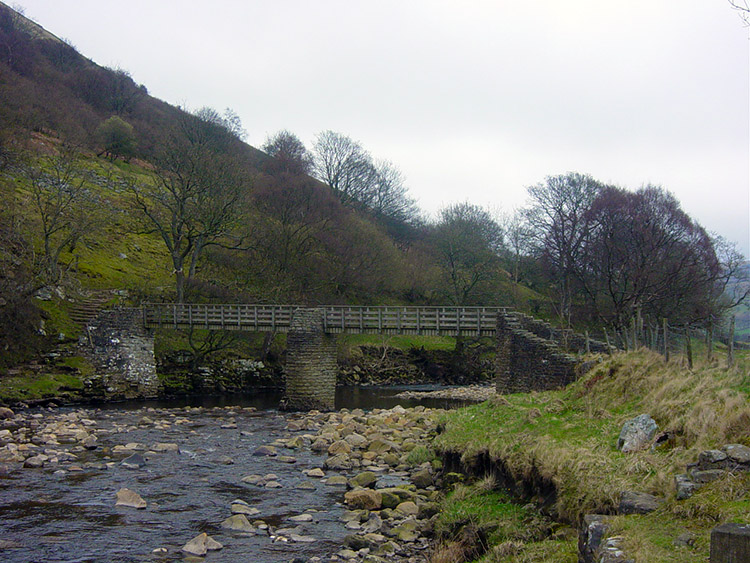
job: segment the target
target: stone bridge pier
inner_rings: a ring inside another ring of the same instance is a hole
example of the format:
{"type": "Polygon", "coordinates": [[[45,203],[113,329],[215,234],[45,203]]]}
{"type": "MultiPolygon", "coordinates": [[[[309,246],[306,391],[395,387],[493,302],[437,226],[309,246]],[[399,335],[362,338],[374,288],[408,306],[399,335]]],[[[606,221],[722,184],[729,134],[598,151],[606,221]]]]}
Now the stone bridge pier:
{"type": "Polygon", "coordinates": [[[335,337],[325,332],[324,321],[324,310],[313,308],[298,308],[294,312],[287,336],[287,351],[285,373],[286,393],[280,404],[282,410],[316,410],[329,411],[335,409],[335,399],[337,368],[337,349],[335,337]]]}

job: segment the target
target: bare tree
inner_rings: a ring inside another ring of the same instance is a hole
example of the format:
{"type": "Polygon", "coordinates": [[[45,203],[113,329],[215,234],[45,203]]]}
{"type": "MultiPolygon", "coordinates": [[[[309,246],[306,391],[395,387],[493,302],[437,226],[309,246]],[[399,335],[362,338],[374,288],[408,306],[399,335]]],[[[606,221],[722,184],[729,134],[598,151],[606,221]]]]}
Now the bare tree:
{"type": "Polygon", "coordinates": [[[339,197],[343,203],[350,205],[358,203],[369,205],[373,196],[373,187],[377,179],[377,173],[370,155],[359,143],[344,135],[329,130],[323,132],[318,135],[313,147],[314,161],[314,170],[317,177],[331,187],[339,197]]]}
{"type": "Polygon", "coordinates": [[[272,136],[268,137],[261,149],[275,159],[265,167],[269,173],[282,172],[292,174],[308,174],[311,172],[313,165],[312,157],[307,149],[297,136],[286,130],[282,130],[272,136]]]}
{"type": "Polygon", "coordinates": [[[493,280],[496,280],[499,272],[499,253],[502,246],[502,230],[489,211],[480,207],[465,202],[448,206],[441,211],[440,220],[435,227],[433,236],[439,264],[441,268],[449,299],[456,305],[476,304],[487,299],[493,292],[493,280]]]}
{"type": "Polygon", "coordinates": [[[28,204],[39,220],[40,237],[42,241],[45,281],[50,284],[58,283],[62,277],[63,271],[60,266],[60,258],[64,249],[73,250],[79,240],[92,231],[101,219],[103,206],[98,195],[88,188],[87,183],[89,175],[82,163],[79,153],[72,147],[62,145],[57,154],[47,155],[37,159],[27,156],[21,166],[22,175],[28,182],[28,204]]]}
{"type": "Polygon", "coordinates": [[[186,114],[179,122],[179,128],[165,144],[156,161],[156,168],[150,182],[131,181],[129,186],[135,206],[141,211],[152,231],[159,234],[169,251],[174,271],[178,302],[183,302],[185,283],[195,276],[198,261],[205,249],[212,245],[238,247],[242,241],[231,237],[241,211],[239,203],[242,190],[251,180],[236,160],[221,150],[221,138],[217,138],[211,123],[186,114]],[[189,272],[185,273],[185,263],[189,264],[189,272]]]}
{"type": "Polygon", "coordinates": [[[569,323],[574,290],[575,266],[588,236],[590,227],[583,218],[603,185],[587,175],[572,172],[565,175],[547,177],[544,182],[527,188],[531,201],[531,206],[525,211],[526,219],[530,228],[531,240],[537,254],[549,266],[550,272],[557,285],[559,297],[559,315],[563,323],[569,323]]]}
{"type": "Polygon", "coordinates": [[[646,186],[635,192],[609,187],[603,188],[584,217],[589,227],[589,236],[579,257],[577,268],[578,279],[585,290],[591,306],[602,320],[609,322],[617,329],[622,329],[636,316],[650,319],[655,325],[664,317],[676,322],[712,321],[715,314],[717,300],[724,290],[718,284],[723,273],[711,237],[681,209],[679,203],[673,195],[658,187],[646,186]]]}
{"type": "Polygon", "coordinates": [[[403,174],[393,163],[387,160],[380,160],[375,163],[376,176],[372,189],[372,196],[370,204],[370,208],[379,216],[401,221],[408,221],[414,218],[418,213],[415,201],[409,197],[403,174]]]}
{"type": "Polygon", "coordinates": [[[247,137],[247,133],[242,124],[241,119],[237,113],[231,108],[225,108],[224,113],[220,114],[217,110],[208,106],[204,106],[194,112],[194,115],[204,122],[218,127],[224,130],[237,139],[242,141],[247,137]]]}
{"type": "Polygon", "coordinates": [[[750,26],[750,2],[747,0],[728,0],[731,7],[737,11],[746,26],[750,26]]]}
{"type": "Polygon", "coordinates": [[[511,272],[514,283],[518,284],[521,277],[521,265],[524,257],[528,252],[530,248],[531,230],[523,213],[516,212],[509,215],[505,215],[501,223],[503,231],[505,244],[511,264],[511,272]]]}

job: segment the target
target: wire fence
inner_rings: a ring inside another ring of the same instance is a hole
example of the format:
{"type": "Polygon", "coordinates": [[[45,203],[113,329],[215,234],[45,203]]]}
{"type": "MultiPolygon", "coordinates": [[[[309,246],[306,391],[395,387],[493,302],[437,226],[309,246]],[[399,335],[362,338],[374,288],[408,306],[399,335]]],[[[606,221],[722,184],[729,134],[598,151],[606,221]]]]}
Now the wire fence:
{"type": "Polygon", "coordinates": [[[612,331],[603,330],[599,333],[586,334],[588,339],[605,341],[611,351],[628,351],[645,347],[663,355],[667,361],[672,360],[681,361],[692,367],[694,362],[701,360],[712,361],[725,360],[728,366],[734,365],[737,351],[750,349],[749,343],[736,340],[734,317],[726,325],[710,326],[672,325],[665,319],[659,325],[640,322],[634,318],[628,330],[612,331]]]}

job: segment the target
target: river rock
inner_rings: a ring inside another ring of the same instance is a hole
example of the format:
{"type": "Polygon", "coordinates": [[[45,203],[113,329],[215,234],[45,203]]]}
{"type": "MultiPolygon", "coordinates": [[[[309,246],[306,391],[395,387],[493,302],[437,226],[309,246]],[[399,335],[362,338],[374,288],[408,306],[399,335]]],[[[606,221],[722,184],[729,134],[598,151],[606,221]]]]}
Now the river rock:
{"type": "Polygon", "coordinates": [[[331,444],[328,450],[329,455],[334,456],[341,454],[347,454],[351,453],[352,449],[350,444],[342,439],[331,444]]]}
{"type": "Polygon", "coordinates": [[[289,539],[294,542],[301,543],[312,543],[318,540],[314,537],[302,535],[301,534],[291,533],[289,535],[289,539]]]}
{"type": "Polygon", "coordinates": [[[248,521],[247,517],[243,514],[236,514],[226,519],[221,523],[221,527],[229,529],[236,531],[247,532],[254,532],[255,530],[254,526],[248,521]]]}
{"type": "Polygon", "coordinates": [[[40,455],[32,456],[26,459],[23,464],[23,468],[40,468],[44,466],[46,460],[46,456],[40,455]]]}
{"type": "Polygon", "coordinates": [[[383,508],[391,509],[395,509],[397,505],[401,502],[401,499],[395,494],[389,490],[384,489],[379,491],[381,494],[381,503],[383,508]]]}
{"type": "Polygon", "coordinates": [[[380,532],[383,526],[383,522],[381,516],[375,512],[371,512],[369,517],[367,521],[363,524],[361,526],[362,531],[366,533],[373,533],[380,532]]]}
{"type": "Polygon", "coordinates": [[[0,420],[6,420],[14,418],[15,414],[13,410],[7,407],[0,407],[0,420]]]}
{"type": "Polygon", "coordinates": [[[424,489],[434,484],[433,477],[428,469],[424,469],[415,473],[411,476],[411,480],[417,488],[424,489]]]}
{"type": "Polygon", "coordinates": [[[417,505],[412,501],[405,501],[397,505],[395,509],[398,514],[405,516],[416,516],[419,511],[417,505]]]}
{"type": "Polygon", "coordinates": [[[377,546],[377,542],[370,536],[370,537],[363,535],[356,534],[352,534],[345,537],[343,541],[344,545],[345,545],[353,550],[358,551],[364,549],[372,548],[377,546]]]}
{"type": "Polygon", "coordinates": [[[370,471],[365,471],[357,475],[349,480],[349,485],[353,488],[367,488],[371,487],[375,484],[377,480],[377,476],[374,472],[370,471]]]}
{"type": "Polygon", "coordinates": [[[203,533],[188,542],[181,550],[192,555],[202,556],[206,555],[207,551],[215,550],[219,550],[223,548],[222,544],[216,541],[205,533],[203,533]]]}
{"type": "Polygon", "coordinates": [[[348,482],[347,478],[342,475],[335,475],[328,478],[324,483],[328,486],[347,486],[348,482]]]}
{"type": "Polygon", "coordinates": [[[397,539],[404,542],[412,542],[417,540],[420,535],[417,522],[413,520],[406,520],[398,526],[392,529],[392,531],[397,539]]]}
{"type": "Polygon", "coordinates": [[[121,488],[116,494],[117,500],[115,505],[135,508],[140,509],[145,509],[147,505],[146,501],[137,493],[127,488],[121,488]]]}
{"type": "Polygon", "coordinates": [[[171,452],[180,452],[179,445],[175,443],[155,443],[151,450],[158,453],[171,452]]]}
{"type": "Polygon", "coordinates": [[[355,432],[347,435],[344,439],[348,444],[355,448],[360,448],[364,446],[367,442],[367,438],[355,432]]]}
{"type": "Polygon", "coordinates": [[[303,448],[306,444],[306,439],[302,436],[297,436],[286,441],[285,446],[291,449],[296,449],[303,448]]]}
{"type": "Polygon", "coordinates": [[[141,455],[136,453],[122,460],[120,464],[124,467],[128,469],[139,469],[146,465],[146,460],[141,455]]]}
{"type": "Polygon", "coordinates": [[[352,469],[353,463],[349,455],[345,454],[341,454],[330,457],[325,460],[324,465],[327,469],[342,470],[347,470],[352,469]]]}
{"type": "Polygon", "coordinates": [[[646,448],[655,435],[658,427],[655,421],[647,414],[642,414],[630,420],[624,424],[618,439],[618,449],[625,453],[635,452],[646,448]]]}
{"type": "Polygon", "coordinates": [[[358,508],[370,510],[377,510],[381,508],[382,504],[382,495],[380,492],[369,489],[356,489],[345,493],[345,503],[351,508],[358,508]]]}
{"type": "Polygon", "coordinates": [[[303,490],[315,490],[315,487],[316,488],[314,483],[308,480],[298,483],[295,487],[296,489],[303,490]]]}
{"type": "Polygon", "coordinates": [[[324,471],[320,468],[315,468],[308,470],[306,473],[307,476],[313,478],[321,478],[325,477],[325,475],[324,471]]]}
{"type": "Polygon", "coordinates": [[[378,454],[384,453],[388,452],[392,450],[392,444],[386,440],[380,439],[375,439],[370,443],[368,447],[368,451],[378,454]]]}
{"type": "Polygon", "coordinates": [[[310,514],[308,513],[304,513],[302,514],[290,517],[290,520],[294,522],[312,522],[314,517],[310,514]]]}
{"type": "Polygon", "coordinates": [[[235,501],[231,505],[231,510],[230,508],[232,514],[243,514],[249,516],[254,516],[260,513],[260,510],[254,507],[247,505],[247,503],[243,503],[235,501]]]}
{"type": "Polygon", "coordinates": [[[257,448],[252,454],[254,456],[277,456],[277,451],[274,446],[265,445],[257,448]]]}
{"type": "Polygon", "coordinates": [[[311,450],[315,452],[322,452],[327,451],[329,446],[329,442],[323,438],[319,438],[314,441],[310,447],[311,450]]]}

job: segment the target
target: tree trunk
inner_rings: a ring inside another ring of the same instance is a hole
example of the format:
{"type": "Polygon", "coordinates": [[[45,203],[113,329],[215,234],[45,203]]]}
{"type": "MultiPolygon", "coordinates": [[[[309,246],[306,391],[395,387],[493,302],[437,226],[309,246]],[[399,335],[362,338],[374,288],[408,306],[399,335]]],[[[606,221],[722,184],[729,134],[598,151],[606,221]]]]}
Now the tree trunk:
{"type": "Polygon", "coordinates": [[[174,270],[176,286],[176,303],[184,303],[184,296],[185,276],[183,267],[184,263],[183,257],[177,253],[173,253],[172,257],[173,261],[174,270]]]}

